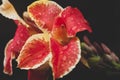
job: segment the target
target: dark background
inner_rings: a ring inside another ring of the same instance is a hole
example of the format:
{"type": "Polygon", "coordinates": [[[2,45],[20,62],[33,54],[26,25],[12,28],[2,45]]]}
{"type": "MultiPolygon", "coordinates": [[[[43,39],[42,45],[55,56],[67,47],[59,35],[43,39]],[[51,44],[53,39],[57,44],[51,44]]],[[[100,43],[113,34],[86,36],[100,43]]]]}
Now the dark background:
{"type": "MultiPolygon", "coordinates": [[[[120,57],[120,20],[120,0],[53,0],[55,1],[63,7],[70,6],[76,7],[80,9],[92,28],[93,29],[93,33],[90,34],[88,33],[85,34],[89,34],[93,40],[104,43],[120,57]]],[[[3,68],[4,50],[5,45],[14,35],[16,29],[16,25],[14,24],[12,20],[9,20],[0,15],[0,80],[27,80],[27,73],[26,71],[22,71],[16,68],[15,69],[16,63],[14,60],[13,63],[14,72],[13,76],[10,76],[6,75],[2,72],[3,68]]],[[[80,66],[84,66],[82,64],[78,64],[77,68],[74,69],[70,74],[66,76],[62,79],[61,80],[98,80],[103,80],[107,79],[111,80],[120,79],[120,74],[118,73],[115,75],[106,75],[103,73],[97,73],[93,71],[92,71],[80,66]]],[[[34,1],[36,0],[10,0],[10,2],[12,2],[18,12],[20,16],[22,16],[22,12],[26,10],[27,5],[28,5],[34,1]]],[[[84,31],[83,33],[80,34],[84,34],[84,31]]]]}

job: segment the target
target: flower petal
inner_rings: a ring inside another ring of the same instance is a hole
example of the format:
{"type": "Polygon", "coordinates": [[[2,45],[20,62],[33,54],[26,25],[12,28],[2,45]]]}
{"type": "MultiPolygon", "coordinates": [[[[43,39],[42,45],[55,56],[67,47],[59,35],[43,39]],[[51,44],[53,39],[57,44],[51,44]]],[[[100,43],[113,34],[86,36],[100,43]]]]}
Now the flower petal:
{"type": "Polygon", "coordinates": [[[41,1],[37,1],[28,6],[28,10],[27,10],[31,19],[37,24],[41,31],[42,30],[44,33],[47,29],[47,31],[51,31],[52,29],[53,23],[56,16],[58,16],[62,9],[58,4],[53,1],[49,1],[39,0],[41,1]]]}
{"type": "Polygon", "coordinates": [[[62,18],[61,17],[57,17],[54,22],[52,32],[51,31],[52,38],[56,39],[59,43],[63,43],[64,44],[68,42],[69,40],[68,36],[67,38],[67,33],[65,25],[62,18]]]}
{"type": "Polygon", "coordinates": [[[0,15],[1,13],[4,17],[15,20],[18,20],[27,27],[28,27],[28,26],[20,16],[19,16],[14,7],[8,0],[2,0],[2,5],[0,5],[0,15]]]}
{"type": "Polygon", "coordinates": [[[79,61],[81,56],[80,57],[81,53],[80,55],[81,52],[79,39],[77,38],[72,38],[68,44],[66,45],[62,45],[58,43],[55,39],[51,39],[51,45],[53,57],[52,60],[52,64],[53,74],[55,78],[59,78],[62,77],[67,74],[71,71],[73,70],[71,69],[74,69],[76,65],[79,61]]]}
{"type": "Polygon", "coordinates": [[[42,33],[42,32],[37,26],[34,21],[32,21],[27,12],[24,12],[23,15],[24,21],[29,25],[28,29],[30,33],[30,35],[37,34],[38,33],[42,33]]]}
{"type": "Polygon", "coordinates": [[[42,65],[47,61],[48,61],[51,56],[49,46],[49,35],[47,34],[37,34],[33,35],[28,39],[20,52],[20,54],[17,59],[18,65],[19,68],[24,69],[33,69],[37,68],[42,65]]]}
{"type": "MultiPolygon", "coordinates": [[[[17,31],[16,29],[15,35],[13,39],[13,48],[14,46],[13,51],[14,53],[18,53],[19,56],[19,53],[22,47],[25,43],[28,38],[29,36],[30,38],[30,35],[28,29],[22,24],[18,21],[15,21],[17,25],[17,31]]],[[[16,54],[16,56],[17,56],[17,55],[16,54]]]]}
{"type": "Polygon", "coordinates": [[[12,59],[17,57],[18,56],[21,49],[25,42],[28,38],[29,37],[29,33],[26,27],[23,26],[25,25],[23,25],[17,21],[16,20],[17,24],[17,27],[18,25],[14,38],[11,40],[10,40],[6,46],[5,51],[4,66],[4,72],[7,74],[12,75],[12,59]]]}
{"type": "Polygon", "coordinates": [[[65,8],[61,15],[65,23],[67,29],[67,33],[69,37],[72,37],[76,35],[76,33],[81,31],[88,30],[89,32],[93,32],[92,31],[89,25],[88,24],[88,23],[85,19],[82,14],[77,8],[73,8],[69,6],[70,7],[65,8]]]}
{"type": "Polygon", "coordinates": [[[10,40],[7,44],[5,48],[5,52],[4,57],[5,55],[4,62],[4,73],[11,75],[12,75],[13,71],[12,73],[12,60],[13,54],[11,46],[12,48],[12,44],[13,40],[10,40]]]}

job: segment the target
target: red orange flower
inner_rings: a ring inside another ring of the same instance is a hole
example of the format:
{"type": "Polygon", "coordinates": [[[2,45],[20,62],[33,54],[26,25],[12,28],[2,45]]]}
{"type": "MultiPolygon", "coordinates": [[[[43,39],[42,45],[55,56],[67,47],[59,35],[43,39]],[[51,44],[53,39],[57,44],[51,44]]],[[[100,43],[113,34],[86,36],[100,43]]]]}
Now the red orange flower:
{"type": "MultiPolygon", "coordinates": [[[[13,38],[7,45],[5,51],[4,68],[4,72],[10,74],[12,74],[12,67],[11,63],[13,58],[17,58],[18,66],[19,68],[29,70],[29,80],[35,79],[36,74],[35,76],[34,74],[39,73],[40,76],[41,74],[45,72],[42,71],[49,68],[47,67],[51,67],[53,74],[54,79],[62,77],[67,74],[74,69],[78,62],[79,62],[81,56],[80,39],[76,37],[76,33],[80,32],[81,31],[87,30],[91,32],[92,31],[87,22],[84,18],[82,14],[77,8],[73,8],[69,6],[65,8],[60,7],[57,3],[53,1],[43,0],[33,2],[32,4],[28,6],[27,11],[24,15],[24,20],[18,16],[18,15],[11,3],[7,0],[3,0],[3,4],[0,7],[0,13],[4,16],[8,18],[12,19],[16,21],[17,20],[18,29],[17,30],[14,37],[13,38]],[[42,65],[46,65],[43,68],[42,65]],[[9,7],[9,9],[6,8],[9,7]]],[[[42,78],[42,75],[39,80],[45,80],[46,77],[42,78]]]]}

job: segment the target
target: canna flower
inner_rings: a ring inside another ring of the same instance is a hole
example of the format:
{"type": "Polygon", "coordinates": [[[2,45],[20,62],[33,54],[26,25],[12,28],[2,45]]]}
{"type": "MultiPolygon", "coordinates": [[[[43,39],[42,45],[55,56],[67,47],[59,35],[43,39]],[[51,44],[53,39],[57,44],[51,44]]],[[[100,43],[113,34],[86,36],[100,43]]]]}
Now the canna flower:
{"type": "Polygon", "coordinates": [[[10,75],[12,75],[12,59],[16,59],[18,68],[28,70],[28,80],[46,80],[48,77],[50,68],[52,70],[53,78],[54,79],[61,78],[66,75],[73,70],[79,61],[81,57],[81,53],[80,42],[79,38],[76,35],[77,33],[82,31],[87,30],[92,33],[92,31],[88,23],[84,18],[82,14],[77,8],[73,8],[70,6],[63,8],[55,2],[53,1],[43,0],[39,0],[34,2],[27,7],[27,11],[25,11],[23,15],[24,19],[20,18],[15,9],[11,3],[7,0],[2,0],[3,3],[0,7],[0,13],[4,16],[10,19],[14,20],[17,25],[18,26],[14,37],[7,44],[5,49],[4,68],[4,72],[10,75]]]}

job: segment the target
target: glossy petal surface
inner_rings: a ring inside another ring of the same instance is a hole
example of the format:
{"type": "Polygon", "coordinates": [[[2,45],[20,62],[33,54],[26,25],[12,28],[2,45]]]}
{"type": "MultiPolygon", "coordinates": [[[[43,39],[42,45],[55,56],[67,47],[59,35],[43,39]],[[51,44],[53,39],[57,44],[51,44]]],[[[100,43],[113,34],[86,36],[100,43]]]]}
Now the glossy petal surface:
{"type": "Polygon", "coordinates": [[[45,63],[47,61],[48,61],[51,56],[50,57],[51,53],[50,55],[49,43],[48,40],[49,40],[48,36],[47,36],[43,34],[36,34],[32,36],[26,41],[26,42],[21,51],[19,56],[18,57],[17,61],[18,63],[18,67],[22,69],[33,69],[38,67],[45,63]]]}
{"type": "Polygon", "coordinates": [[[17,57],[18,56],[21,49],[27,39],[28,39],[29,35],[28,31],[26,27],[20,23],[18,22],[20,21],[16,21],[17,25],[17,29],[14,37],[11,41],[10,40],[6,46],[5,51],[4,66],[4,72],[7,74],[12,75],[12,59],[17,57]]]}
{"type": "Polygon", "coordinates": [[[76,65],[79,61],[81,56],[80,55],[81,52],[80,47],[79,43],[80,45],[80,43],[78,38],[75,38],[71,39],[69,43],[67,45],[63,45],[59,44],[56,40],[52,39],[51,40],[51,45],[53,58],[52,59],[53,68],[51,69],[53,69],[53,73],[55,78],[59,78],[62,77],[67,74],[71,71],[72,71],[73,67],[74,69],[76,65]]]}
{"type": "Polygon", "coordinates": [[[65,8],[61,15],[62,15],[62,17],[66,26],[67,30],[67,33],[69,37],[72,37],[76,35],[76,33],[81,31],[88,30],[89,32],[93,32],[92,31],[89,25],[88,24],[88,23],[85,19],[81,12],[76,8],[73,8],[69,6],[70,7],[65,8]]]}
{"type": "Polygon", "coordinates": [[[12,42],[14,40],[10,40],[7,44],[5,50],[5,52],[4,57],[5,55],[4,62],[4,73],[11,75],[12,75],[13,71],[12,73],[12,59],[13,55],[12,48],[11,49],[12,45],[13,47],[12,42]]]}
{"type": "Polygon", "coordinates": [[[43,32],[46,30],[51,31],[52,29],[54,20],[56,16],[58,16],[61,11],[62,8],[59,6],[58,5],[58,4],[52,1],[44,1],[46,2],[42,1],[37,1],[33,3],[29,6],[28,7],[28,12],[32,20],[35,21],[35,22],[38,26],[43,32]]]}
{"type": "Polygon", "coordinates": [[[20,51],[22,47],[25,43],[28,38],[29,37],[30,37],[28,29],[27,30],[26,26],[22,25],[19,21],[15,21],[17,25],[17,29],[15,33],[15,35],[13,39],[13,48],[14,46],[13,51],[14,53],[18,53],[18,55],[14,54],[17,56],[18,56],[20,51]]]}

